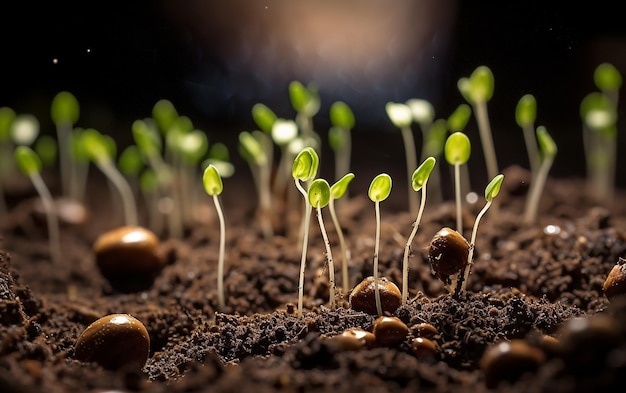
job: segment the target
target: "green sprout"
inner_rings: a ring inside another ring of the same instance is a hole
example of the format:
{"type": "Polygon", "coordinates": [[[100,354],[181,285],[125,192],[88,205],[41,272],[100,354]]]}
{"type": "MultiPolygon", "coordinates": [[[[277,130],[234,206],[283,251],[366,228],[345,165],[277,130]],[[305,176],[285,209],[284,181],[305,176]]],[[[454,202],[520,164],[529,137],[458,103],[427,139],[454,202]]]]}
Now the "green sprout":
{"type": "Polygon", "coordinates": [[[15,164],[13,160],[12,153],[14,149],[11,137],[11,128],[16,115],[15,111],[9,107],[0,107],[0,200],[1,205],[3,200],[2,187],[2,182],[8,180],[13,174],[15,164]]]}
{"type": "Polygon", "coordinates": [[[337,101],[332,104],[330,108],[330,119],[332,126],[329,130],[328,139],[330,147],[333,149],[335,156],[335,180],[339,180],[343,174],[349,172],[350,166],[352,142],[351,141],[351,131],[355,124],[355,118],[353,113],[349,106],[344,101],[337,101]]]}
{"type": "Polygon", "coordinates": [[[322,208],[328,205],[331,199],[331,190],[327,181],[323,179],[316,179],[311,182],[308,191],[308,196],[309,204],[316,209],[319,226],[322,235],[326,250],[326,260],[328,264],[329,278],[329,309],[335,309],[335,288],[334,263],[330,244],[324,224],[322,214],[322,208]]]}
{"type": "Polygon", "coordinates": [[[380,202],[388,198],[390,194],[392,186],[392,179],[388,174],[383,173],[376,176],[372,181],[369,188],[368,193],[369,198],[375,203],[376,230],[373,273],[375,286],[375,301],[378,315],[382,315],[382,307],[380,295],[380,291],[378,283],[379,279],[378,262],[379,256],[380,234],[380,202]]]}
{"type": "Polygon", "coordinates": [[[405,246],[403,261],[403,269],[402,304],[406,304],[408,297],[408,273],[409,267],[408,260],[411,249],[411,245],[418,229],[425,206],[426,196],[426,186],[437,160],[433,157],[429,157],[413,172],[412,179],[412,187],[416,192],[421,190],[421,201],[415,222],[413,224],[413,228],[405,246]]]}
{"type": "Polygon", "coordinates": [[[40,130],[40,122],[33,114],[19,114],[14,119],[11,126],[11,137],[16,145],[20,145],[31,146],[39,136],[40,130]]]}
{"type": "Polygon", "coordinates": [[[536,135],[539,145],[541,156],[541,161],[538,171],[531,184],[528,198],[526,202],[525,213],[525,221],[530,224],[536,223],[539,200],[550,169],[557,153],[557,147],[554,141],[544,126],[539,126],[536,131],[536,135]]]}
{"type": "Polygon", "coordinates": [[[487,102],[492,98],[494,90],[494,77],[492,72],[488,66],[478,66],[472,73],[469,78],[461,78],[458,82],[458,88],[462,95],[472,106],[475,113],[484,154],[488,175],[491,179],[498,174],[498,167],[496,155],[492,137],[491,128],[488,115],[487,102]]]}
{"type": "Polygon", "coordinates": [[[302,317],[302,310],[304,286],[304,277],[309,234],[310,218],[312,210],[312,206],[309,202],[308,193],[301,184],[301,182],[307,182],[315,178],[319,165],[319,158],[315,150],[311,147],[305,147],[295,158],[292,167],[292,174],[297,188],[302,195],[305,201],[305,214],[302,227],[303,229],[302,244],[301,266],[299,278],[298,311],[298,316],[302,317]]]}
{"type": "Polygon", "coordinates": [[[346,195],[349,184],[355,176],[353,173],[348,173],[336,182],[330,187],[330,194],[331,196],[329,204],[331,215],[339,240],[342,258],[342,281],[344,294],[348,294],[350,289],[349,282],[348,266],[349,262],[349,254],[346,245],[345,239],[336,213],[334,201],[341,198],[346,195]]]}
{"type": "MultiPolygon", "coordinates": [[[[409,106],[405,104],[399,103],[388,102],[385,107],[388,117],[395,126],[400,129],[405,149],[408,184],[411,182],[411,175],[413,168],[417,168],[417,157],[415,149],[415,142],[411,128],[411,124],[413,120],[413,115],[409,106]]],[[[410,187],[407,187],[408,195],[409,210],[412,214],[416,214],[418,209],[418,201],[416,197],[411,191],[410,187]]]]}
{"type": "Polygon", "coordinates": [[[459,295],[465,290],[473,262],[473,255],[475,248],[475,244],[478,226],[482,217],[492,204],[493,200],[499,193],[504,178],[503,174],[499,174],[491,180],[486,187],[484,195],[486,200],[486,203],[483,208],[478,214],[476,218],[473,226],[468,257],[468,264],[464,267],[463,280],[461,284],[459,295]]]}
{"type": "Polygon", "coordinates": [[[540,160],[536,137],[535,138],[534,126],[536,118],[537,108],[536,98],[531,94],[526,94],[520,98],[516,107],[515,118],[518,126],[522,128],[525,143],[528,155],[530,169],[531,171],[531,178],[535,179],[540,164],[540,160]]]}
{"type": "Polygon", "coordinates": [[[141,173],[145,166],[142,155],[139,149],[136,145],[129,145],[120,154],[117,162],[119,169],[126,177],[134,191],[137,191],[140,173],[141,173]]]}
{"type": "Polygon", "coordinates": [[[14,156],[19,168],[23,174],[29,177],[33,185],[37,191],[43,203],[46,214],[49,239],[50,256],[53,263],[59,264],[61,260],[60,241],[59,226],[55,203],[52,196],[41,175],[42,165],[41,160],[33,150],[27,146],[19,146],[15,149],[14,156]]]}
{"type": "Polygon", "coordinates": [[[471,151],[471,144],[469,139],[463,132],[455,132],[448,137],[445,144],[444,151],[446,160],[449,164],[454,166],[455,180],[455,195],[457,215],[457,232],[462,233],[463,228],[462,213],[461,182],[460,177],[460,167],[468,161],[471,151]]]}
{"type": "Polygon", "coordinates": [[[258,137],[264,133],[252,133],[244,131],[239,134],[239,148],[241,156],[247,161],[250,167],[257,191],[259,202],[258,211],[260,218],[260,225],[265,238],[269,239],[273,237],[273,230],[270,216],[272,212],[270,182],[271,168],[268,164],[268,160],[263,143],[258,137]]]}
{"type": "Polygon", "coordinates": [[[311,82],[308,86],[304,86],[300,81],[292,81],[289,85],[289,94],[292,107],[297,111],[296,121],[304,139],[308,141],[312,139],[318,139],[313,126],[313,118],[318,112],[320,108],[320,99],[317,86],[311,82]]]}
{"type": "Polygon", "coordinates": [[[205,170],[203,176],[203,182],[204,188],[207,194],[213,197],[214,204],[218,215],[220,228],[220,238],[218,264],[218,303],[220,309],[224,309],[225,305],[224,286],[224,265],[225,243],[225,225],[223,213],[219,200],[219,196],[223,190],[223,183],[219,172],[215,166],[209,165],[205,170]]]}
{"type": "Polygon", "coordinates": [[[64,195],[73,196],[70,193],[76,174],[72,160],[71,152],[73,143],[73,137],[72,130],[79,118],[80,114],[80,107],[78,101],[74,95],[67,91],[61,91],[55,95],[51,103],[51,118],[56,127],[59,149],[61,184],[64,195]]]}
{"type": "Polygon", "coordinates": [[[43,167],[53,167],[56,161],[58,155],[58,151],[57,142],[55,138],[49,135],[42,135],[34,142],[33,148],[41,160],[43,167]]]}
{"type": "Polygon", "coordinates": [[[157,174],[150,168],[145,168],[142,172],[139,178],[139,187],[143,196],[144,200],[148,205],[148,216],[150,229],[155,233],[161,233],[163,228],[163,223],[162,216],[159,212],[159,188],[160,186],[157,174]]]}
{"type": "Polygon", "coordinates": [[[134,226],[138,223],[135,199],[131,188],[129,184],[121,173],[117,168],[113,159],[115,147],[114,141],[108,138],[95,129],[91,128],[84,131],[82,135],[82,143],[92,161],[105,175],[117,189],[121,198],[124,211],[125,224],[128,226],[134,226]]]}
{"type": "Polygon", "coordinates": [[[619,89],[621,88],[623,81],[622,76],[618,69],[612,63],[601,63],[596,68],[593,75],[594,83],[599,90],[608,96],[613,103],[615,108],[617,109],[619,98],[619,89]]]}
{"type": "Polygon", "coordinates": [[[155,121],[157,126],[161,133],[165,135],[174,124],[179,116],[177,111],[173,104],[170,100],[164,99],[159,99],[155,104],[152,109],[152,116],[155,121]]]}
{"type": "MultiPolygon", "coordinates": [[[[423,150],[425,157],[433,157],[437,159],[442,155],[448,134],[447,121],[446,119],[437,119],[430,126],[423,150]]],[[[434,170],[429,179],[431,185],[430,190],[430,198],[435,204],[443,202],[443,196],[441,184],[441,170],[434,170]]]]}
{"type": "MultiPolygon", "coordinates": [[[[464,103],[462,103],[450,114],[447,120],[447,128],[450,133],[461,132],[463,133],[471,117],[472,111],[470,106],[464,103]]],[[[468,165],[462,165],[460,168],[460,195],[467,195],[471,189],[470,180],[470,174],[468,165]]]]}

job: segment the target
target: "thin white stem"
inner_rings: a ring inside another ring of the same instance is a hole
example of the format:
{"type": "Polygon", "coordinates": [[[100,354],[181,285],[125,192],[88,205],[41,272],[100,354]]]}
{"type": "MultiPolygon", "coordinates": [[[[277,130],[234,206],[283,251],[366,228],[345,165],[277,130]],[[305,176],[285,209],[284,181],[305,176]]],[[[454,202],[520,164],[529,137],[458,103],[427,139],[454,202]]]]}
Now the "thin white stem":
{"type": "Polygon", "coordinates": [[[380,295],[379,282],[379,277],[378,264],[379,254],[380,232],[380,201],[375,201],[376,225],[375,249],[374,254],[374,266],[373,270],[375,291],[375,300],[378,316],[382,315],[382,307],[380,295]]]}
{"type": "Polygon", "coordinates": [[[301,263],[298,288],[299,292],[298,297],[298,317],[302,316],[304,288],[304,277],[306,264],[306,260],[308,241],[309,230],[312,207],[308,201],[307,193],[301,185],[298,179],[295,179],[296,186],[305,199],[305,214],[303,227],[302,246],[301,263]]]}
{"type": "Polygon", "coordinates": [[[403,261],[403,269],[402,292],[402,304],[406,304],[408,297],[408,277],[409,265],[408,261],[411,249],[411,245],[414,238],[418,229],[424,209],[425,205],[426,197],[426,183],[424,183],[421,192],[422,192],[420,206],[418,214],[414,223],[412,231],[409,237],[405,246],[403,261]]]}
{"type": "Polygon", "coordinates": [[[34,186],[41,198],[46,213],[49,242],[50,254],[52,262],[58,265],[61,259],[59,226],[58,218],[54,201],[52,196],[39,173],[32,173],[30,178],[34,186]]]}
{"type": "Polygon", "coordinates": [[[213,199],[218,216],[219,219],[220,233],[219,254],[218,259],[218,280],[217,284],[218,294],[218,301],[219,307],[222,311],[225,306],[224,283],[224,269],[225,247],[225,222],[222,209],[219,200],[218,195],[213,195],[213,199]]]}
{"type": "Polygon", "coordinates": [[[495,178],[498,174],[498,166],[489,119],[487,108],[487,102],[480,101],[475,104],[475,110],[483,151],[485,158],[487,170],[489,178],[495,178]]]}
{"type": "Polygon", "coordinates": [[[335,309],[335,288],[336,288],[334,272],[334,263],[331,249],[326,230],[323,222],[322,211],[321,207],[316,207],[318,221],[324,242],[326,250],[326,258],[328,263],[329,277],[329,309],[335,309]]]}
{"type": "Polygon", "coordinates": [[[528,155],[530,169],[531,171],[531,179],[535,179],[540,163],[540,159],[536,137],[534,129],[532,125],[523,127],[523,134],[528,155]]]}
{"type": "Polygon", "coordinates": [[[525,208],[525,221],[529,224],[534,224],[536,221],[537,214],[540,197],[551,166],[554,158],[553,156],[547,156],[543,161],[539,169],[536,177],[531,185],[525,208]]]}
{"type": "Polygon", "coordinates": [[[270,179],[270,167],[267,165],[260,165],[258,172],[259,176],[258,185],[259,200],[261,227],[265,239],[270,239],[274,236],[271,220],[271,215],[272,209],[271,200],[270,179]]]}
{"type": "Polygon", "coordinates": [[[463,281],[461,285],[461,292],[465,291],[467,284],[468,279],[473,263],[473,256],[475,247],[475,243],[478,225],[482,217],[491,205],[492,203],[491,201],[487,201],[487,202],[481,211],[480,211],[475,220],[472,232],[469,252],[468,255],[468,262],[464,269],[464,277],[463,281]]]}
{"type": "Polygon", "coordinates": [[[349,274],[348,270],[349,258],[345,240],[342,229],[339,223],[334,204],[334,198],[331,198],[329,202],[329,207],[333,223],[336,229],[340,245],[341,252],[342,258],[342,286],[344,295],[349,293],[350,288],[349,283],[349,274]]]}
{"type": "Polygon", "coordinates": [[[460,170],[460,166],[457,162],[455,165],[454,163],[455,181],[455,195],[457,215],[457,230],[462,236],[463,232],[462,206],[461,189],[460,170]]]}
{"type": "Polygon", "coordinates": [[[417,160],[415,147],[415,143],[412,131],[410,127],[402,127],[401,132],[405,149],[407,172],[407,184],[408,196],[409,210],[411,214],[417,214],[418,206],[418,202],[416,196],[412,190],[411,185],[412,181],[411,177],[413,172],[417,167],[417,160]]]}
{"type": "Polygon", "coordinates": [[[71,173],[72,158],[71,153],[71,124],[63,123],[59,123],[56,128],[58,140],[59,159],[61,178],[61,183],[63,195],[68,196],[70,195],[71,173]]]}
{"type": "Polygon", "coordinates": [[[117,169],[110,160],[106,159],[106,160],[100,159],[102,160],[96,160],[96,164],[118,190],[121,197],[124,210],[125,224],[129,226],[134,226],[138,223],[135,200],[131,189],[128,183],[121,173],[117,169]]]}

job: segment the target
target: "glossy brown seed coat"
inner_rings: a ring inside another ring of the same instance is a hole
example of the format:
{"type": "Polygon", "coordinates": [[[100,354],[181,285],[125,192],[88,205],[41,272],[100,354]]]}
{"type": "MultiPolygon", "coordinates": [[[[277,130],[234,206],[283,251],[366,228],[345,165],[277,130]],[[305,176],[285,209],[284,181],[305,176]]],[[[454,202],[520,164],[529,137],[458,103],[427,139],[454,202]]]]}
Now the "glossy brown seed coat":
{"type": "Polygon", "coordinates": [[[329,338],[334,342],[343,350],[350,350],[355,351],[375,346],[376,340],[375,336],[371,333],[365,330],[358,328],[345,329],[341,334],[329,338]]]}
{"type": "Polygon", "coordinates": [[[431,339],[435,336],[439,334],[438,330],[430,323],[420,323],[412,326],[411,330],[415,336],[425,338],[431,339]]]}
{"type": "Polygon", "coordinates": [[[401,343],[406,337],[409,331],[408,326],[397,317],[381,316],[376,319],[373,325],[373,333],[376,339],[377,344],[383,346],[392,346],[401,343]]]}
{"type": "Polygon", "coordinates": [[[456,231],[445,226],[434,235],[429,245],[428,255],[428,259],[437,277],[446,282],[448,277],[457,273],[467,264],[470,246],[466,239],[456,231]]]}
{"type": "Polygon", "coordinates": [[[545,356],[543,352],[537,348],[531,346],[523,340],[519,339],[515,339],[509,342],[501,342],[490,347],[484,352],[480,362],[480,366],[485,376],[485,381],[488,388],[494,388],[502,381],[506,380],[512,382],[517,380],[523,373],[535,371],[545,360],[545,356]]]}
{"type": "Polygon", "coordinates": [[[416,337],[418,338],[413,339],[411,343],[412,350],[417,358],[427,358],[432,357],[436,355],[438,351],[438,347],[436,343],[430,339],[421,337],[416,337]]]}
{"type": "Polygon", "coordinates": [[[77,339],[74,354],[75,359],[85,362],[94,362],[107,369],[114,370],[124,368],[141,369],[149,356],[150,338],[147,329],[139,320],[128,314],[111,314],[97,320],[87,327],[77,339]]]}
{"type": "Polygon", "coordinates": [[[603,285],[603,291],[606,297],[611,300],[618,296],[622,295],[626,295],[626,259],[620,257],[617,263],[613,267],[609,273],[603,285]]]}
{"type": "MultiPolygon", "coordinates": [[[[353,310],[365,312],[371,315],[378,315],[375,299],[375,286],[373,276],[369,276],[354,287],[350,294],[349,300],[350,306],[353,310]]],[[[395,284],[384,277],[379,277],[378,283],[381,302],[383,312],[393,313],[400,306],[402,299],[402,295],[399,289],[395,284]]]]}

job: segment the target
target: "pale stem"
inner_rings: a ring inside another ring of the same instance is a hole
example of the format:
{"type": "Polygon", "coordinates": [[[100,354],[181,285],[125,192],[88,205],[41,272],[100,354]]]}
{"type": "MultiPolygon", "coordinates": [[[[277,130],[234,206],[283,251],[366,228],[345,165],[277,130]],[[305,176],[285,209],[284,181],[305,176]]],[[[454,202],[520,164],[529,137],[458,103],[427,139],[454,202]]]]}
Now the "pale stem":
{"type": "Polygon", "coordinates": [[[83,163],[75,162],[75,198],[80,202],[84,202],[85,198],[85,192],[87,184],[88,179],[89,167],[88,163],[83,163]]]}
{"type": "Polygon", "coordinates": [[[410,213],[417,214],[418,207],[416,195],[412,192],[411,185],[411,177],[412,173],[417,167],[417,160],[416,155],[414,138],[410,127],[402,127],[401,132],[405,149],[407,173],[408,182],[407,183],[408,196],[409,208],[410,213]]]}
{"type": "Polygon", "coordinates": [[[218,281],[217,285],[218,295],[218,301],[219,307],[222,311],[225,306],[224,283],[224,265],[225,243],[225,225],[223,213],[219,200],[218,195],[213,195],[213,199],[216,210],[219,218],[220,234],[219,252],[218,261],[218,281]]]}
{"type": "Polygon", "coordinates": [[[531,179],[535,179],[539,167],[540,159],[535,132],[532,125],[523,127],[523,134],[528,155],[529,162],[531,173],[531,179]]]}
{"type": "Polygon", "coordinates": [[[308,242],[309,226],[312,207],[308,201],[307,193],[301,185],[297,178],[295,181],[296,186],[305,199],[305,211],[304,224],[303,226],[304,230],[302,238],[302,246],[301,263],[299,279],[299,284],[298,288],[299,292],[298,299],[298,317],[302,316],[303,301],[304,289],[304,278],[306,263],[306,258],[308,242]]]}
{"type": "Polygon", "coordinates": [[[376,222],[375,252],[374,250],[374,266],[373,270],[375,290],[375,299],[378,316],[382,315],[382,308],[380,294],[379,284],[378,280],[379,280],[378,264],[379,254],[380,232],[380,202],[376,200],[375,204],[376,222]]]}
{"type": "Polygon", "coordinates": [[[475,106],[476,117],[478,124],[479,131],[487,168],[489,178],[495,178],[498,174],[498,168],[495,150],[494,147],[489,119],[487,108],[487,103],[484,101],[478,101],[475,106]]]}
{"type": "Polygon", "coordinates": [[[487,201],[487,202],[481,211],[480,211],[475,220],[472,232],[471,239],[470,247],[468,255],[468,262],[464,269],[464,277],[463,281],[461,285],[461,292],[465,291],[467,284],[468,279],[473,263],[473,256],[475,247],[475,243],[478,225],[482,217],[491,205],[493,201],[487,201]]]}
{"type": "Polygon", "coordinates": [[[42,200],[46,214],[49,239],[49,245],[52,262],[58,265],[61,259],[59,226],[58,219],[55,205],[52,196],[39,173],[34,173],[30,175],[32,183],[39,194],[42,200]]]}
{"type": "Polygon", "coordinates": [[[69,196],[71,185],[71,158],[71,125],[64,122],[58,124],[56,128],[58,139],[59,159],[61,178],[61,182],[63,195],[69,196]]]}
{"type": "Polygon", "coordinates": [[[343,293],[345,294],[349,293],[349,279],[348,266],[349,260],[348,253],[344,236],[338,220],[334,205],[334,198],[331,198],[329,202],[329,207],[333,223],[336,229],[340,245],[341,252],[342,258],[342,281],[343,293]]]}
{"type": "Polygon", "coordinates": [[[121,197],[124,210],[125,223],[129,226],[134,226],[138,223],[135,200],[131,189],[128,183],[121,173],[117,169],[110,160],[106,159],[107,160],[96,160],[96,163],[102,171],[117,189],[121,197]]]}
{"type": "Polygon", "coordinates": [[[149,226],[151,230],[155,233],[160,234],[163,229],[163,224],[162,215],[160,214],[158,205],[159,203],[160,197],[157,191],[143,191],[144,200],[148,206],[149,226]]]}
{"type": "Polygon", "coordinates": [[[258,172],[258,182],[257,186],[259,195],[260,215],[262,231],[265,238],[270,240],[273,236],[273,230],[271,220],[271,210],[272,212],[270,189],[270,167],[267,165],[260,165],[258,172]]]}
{"type": "Polygon", "coordinates": [[[290,173],[289,160],[292,157],[288,150],[288,144],[284,144],[286,145],[281,146],[281,153],[277,169],[274,180],[273,189],[273,193],[278,196],[283,197],[286,187],[288,177],[290,173]]]}
{"type": "MultiPolygon", "coordinates": [[[[351,152],[351,132],[348,130],[342,129],[342,132],[345,138],[344,144],[341,148],[336,151],[335,156],[335,181],[341,179],[345,174],[349,172],[350,168],[351,152]]],[[[344,197],[348,198],[348,190],[345,191],[344,197]]]]}
{"type": "Polygon", "coordinates": [[[534,224],[536,221],[539,202],[542,191],[554,158],[553,156],[546,156],[539,168],[536,178],[531,185],[525,209],[525,221],[530,224],[534,224]]]}
{"type": "Polygon", "coordinates": [[[5,199],[3,183],[4,179],[0,178],[0,219],[3,223],[6,216],[7,218],[8,212],[7,203],[5,199]]]}
{"type": "Polygon", "coordinates": [[[411,250],[411,245],[414,238],[418,229],[424,209],[425,205],[426,197],[426,183],[424,183],[421,192],[422,192],[420,206],[418,214],[414,223],[412,231],[409,237],[405,246],[403,261],[403,269],[402,300],[402,304],[406,304],[408,297],[408,279],[409,263],[408,261],[411,250]]]}
{"type": "Polygon", "coordinates": [[[316,208],[318,221],[322,235],[326,250],[326,258],[328,263],[329,277],[329,309],[335,309],[335,288],[334,263],[330,245],[323,221],[322,212],[321,206],[316,208]]]}
{"type": "Polygon", "coordinates": [[[455,180],[455,193],[457,216],[457,230],[461,235],[463,234],[462,205],[461,191],[460,170],[460,164],[456,163],[454,164],[455,180]]]}

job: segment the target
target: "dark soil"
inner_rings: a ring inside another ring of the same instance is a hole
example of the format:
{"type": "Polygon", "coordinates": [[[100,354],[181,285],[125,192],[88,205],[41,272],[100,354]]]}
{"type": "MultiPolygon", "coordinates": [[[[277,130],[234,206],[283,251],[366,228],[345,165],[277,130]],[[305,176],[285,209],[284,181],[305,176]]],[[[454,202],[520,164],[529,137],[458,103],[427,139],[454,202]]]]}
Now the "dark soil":
{"type": "MultiPolygon", "coordinates": [[[[264,240],[253,220],[255,206],[247,181],[227,180],[223,197],[227,222],[226,259],[226,309],[217,311],[217,262],[219,229],[210,198],[206,200],[204,220],[189,228],[183,241],[164,237],[159,249],[168,263],[148,290],[120,294],[102,277],[96,267],[91,246],[99,234],[118,225],[120,220],[103,202],[93,203],[90,220],[82,226],[64,226],[61,234],[63,259],[59,266],[50,265],[45,228],[25,203],[14,209],[15,214],[4,227],[0,255],[0,392],[97,392],[114,391],[163,392],[263,392],[288,391],[448,392],[471,391],[529,392],[584,392],[601,389],[616,390],[626,382],[626,307],[603,296],[602,284],[619,257],[626,257],[626,206],[616,203],[611,209],[597,206],[586,199],[582,179],[550,179],[543,196],[537,225],[526,225],[522,218],[528,182],[528,172],[513,166],[505,171],[505,183],[494,208],[487,212],[479,228],[474,265],[466,293],[459,298],[451,297],[431,272],[426,247],[434,234],[444,226],[456,227],[454,203],[427,204],[410,259],[410,301],[393,312],[410,328],[407,336],[400,344],[349,351],[327,339],[353,326],[371,330],[376,317],[349,309],[348,296],[341,291],[340,251],[329,213],[325,212],[338,280],[338,308],[327,309],[329,291],[323,241],[313,215],[305,285],[304,316],[298,319],[296,309],[301,246],[296,229],[300,219],[278,213],[278,234],[271,240],[264,240]],[[113,313],[129,313],[144,323],[151,337],[150,357],[141,371],[109,370],[73,359],[76,339],[86,327],[100,317],[113,313]],[[527,368],[502,360],[502,371],[489,389],[480,363],[485,351],[500,342],[521,339],[542,351],[541,364],[527,368]],[[436,327],[437,354],[423,358],[412,351],[411,342],[419,333],[416,325],[426,322],[436,327]],[[588,322],[601,314],[609,316],[607,327],[579,331],[567,324],[579,317],[588,322]],[[510,373],[511,381],[498,382],[510,373]]],[[[354,193],[340,205],[339,216],[351,252],[350,288],[372,273],[375,230],[374,206],[365,194],[354,193]]],[[[383,203],[379,273],[400,286],[403,248],[415,217],[383,203]]],[[[465,236],[469,238],[473,222],[484,201],[480,199],[465,210],[465,236]]]]}

